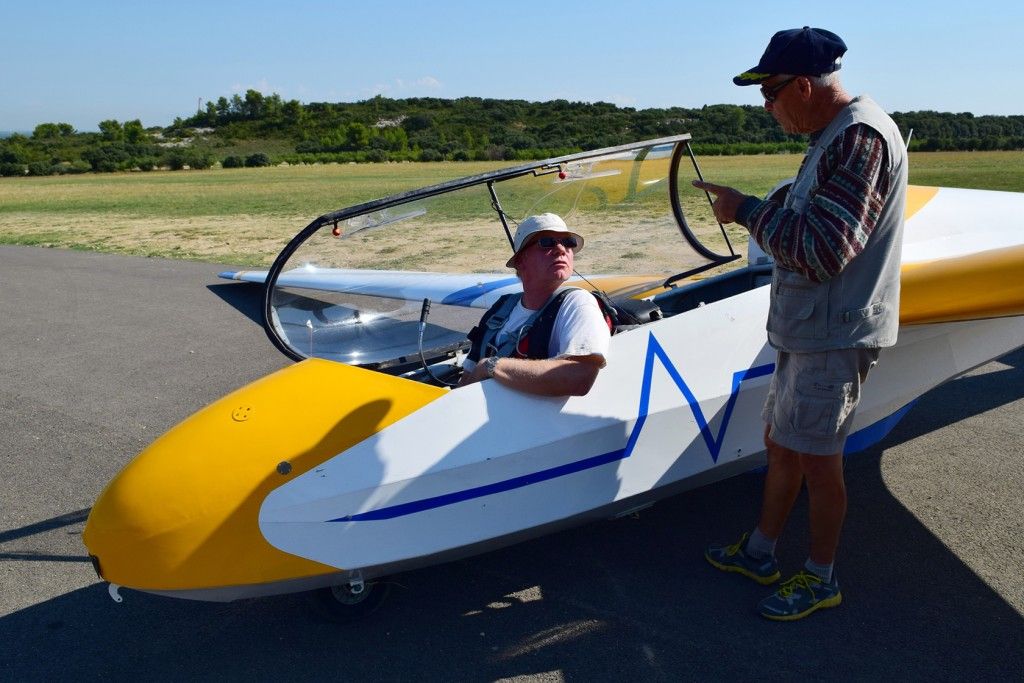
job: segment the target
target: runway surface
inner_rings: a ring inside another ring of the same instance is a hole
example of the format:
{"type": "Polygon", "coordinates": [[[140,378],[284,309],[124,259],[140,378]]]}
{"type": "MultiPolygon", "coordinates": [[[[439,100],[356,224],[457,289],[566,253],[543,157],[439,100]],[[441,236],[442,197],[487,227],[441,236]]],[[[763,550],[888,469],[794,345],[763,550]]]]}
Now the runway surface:
{"type": "MultiPolygon", "coordinates": [[[[796,623],[768,623],[753,612],[765,589],[711,569],[701,555],[708,540],[730,540],[755,523],[762,478],[752,473],[668,499],[636,517],[596,523],[489,554],[398,576],[391,598],[378,613],[352,628],[321,621],[296,595],[220,604],[181,601],[124,590],[124,603],[115,605],[92,570],[80,537],[88,509],[109,479],[150,441],[206,403],[287,363],[259,327],[258,287],[217,280],[218,265],[17,247],[0,249],[0,680],[345,679],[489,680],[514,677],[535,680],[876,678],[1019,679],[1024,673],[1024,350],[1015,352],[926,394],[882,444],[848,460],[850,507],[837,565],[844,605],[796,623]]],[[[806,553],[806,503],[801,499],[778,550],[785,571],[796,571],[806,553]]]]}

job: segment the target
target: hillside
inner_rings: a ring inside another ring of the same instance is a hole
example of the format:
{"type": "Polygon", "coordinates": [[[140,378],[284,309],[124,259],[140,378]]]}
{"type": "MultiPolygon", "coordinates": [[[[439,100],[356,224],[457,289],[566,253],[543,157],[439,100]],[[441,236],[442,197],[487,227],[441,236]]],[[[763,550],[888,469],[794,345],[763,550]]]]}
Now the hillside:
{"type": "MultiPolygon", "coordinates": [[[[543,102],[466,97],[453,100],[434,98],[389,99],[381,96],[355,103],[302,103],[250,90],[244,94],[208,102],[202,111],[164,127],[144,128],[140,121],[100,121],[98,133],[79,133],[66,123],[40,123],[30,135],[15,134],[0,141],[0,175],[11,176],[135,170],[254,166],[287,163],[504,160],[537,159],[685,132],[694,135],[694,149],[701,155],[801,152],[807,141],[801,136],[787,136],[763,107],[720,104],[696,108],[633,109],[602,102],[589,103],[558,100],[543,102]]],[[[913,128],[911,151],[1024,149],[1024,116],[978,116],[924,111],[892,114],[905,136],[913,128]]]]}

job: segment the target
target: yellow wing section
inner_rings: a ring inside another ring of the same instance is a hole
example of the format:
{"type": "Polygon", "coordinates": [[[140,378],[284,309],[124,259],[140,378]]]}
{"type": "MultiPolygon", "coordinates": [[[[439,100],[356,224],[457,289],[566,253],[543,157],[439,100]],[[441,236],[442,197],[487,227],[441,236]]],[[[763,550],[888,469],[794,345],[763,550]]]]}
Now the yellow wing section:
{"type": "Polygon", "coordinates": [[[1024,314],[1024,245],[1016,247],[987,251],[960,257],[904,265],[902,269],[900,319],[902,324],[914,324],[968,320],[1024,314]]]}
{"type": "MultiPolygon", "coordinates": [[[[901,287],[900,320],[902,324],[916,324],[971,320],[1024,314],[1024,245],[980,252],[963,256],[906,264],[901,268],[901,287]]],[[[909,219],[938,193],[939,187],[909,186],[905,218],[909,219]]]]}

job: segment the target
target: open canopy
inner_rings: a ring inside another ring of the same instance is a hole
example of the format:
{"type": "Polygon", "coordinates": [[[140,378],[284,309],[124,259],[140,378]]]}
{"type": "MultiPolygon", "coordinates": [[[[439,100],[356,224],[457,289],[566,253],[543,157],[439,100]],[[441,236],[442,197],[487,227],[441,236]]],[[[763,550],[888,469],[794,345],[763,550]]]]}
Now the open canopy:
{"type": "Polygon", "coordinates": [[[484,309],[502,294],[521,289],[513,271],[505,267],[517,223],[529,215],[551,212],[562,216],[571,229],[585,236],[585,248],[576,256],[577,285],[602,289],[613,296],[643,298],[671,286],[678,278],[739,259],[723,227],[714,220],[706,193],[694,189],[689,181],[701,175],[685,134],[540,161],[434,185],[332,212],[317,218],[291,240],[267,273],[254,273],[242,279],[266,280],[265,327],[272,341],[290,358],[318,357],[400,373],[419,364],[420,324],[424,298],[433,304],[421,343],[430,359],[452,357],[484,309]]]}

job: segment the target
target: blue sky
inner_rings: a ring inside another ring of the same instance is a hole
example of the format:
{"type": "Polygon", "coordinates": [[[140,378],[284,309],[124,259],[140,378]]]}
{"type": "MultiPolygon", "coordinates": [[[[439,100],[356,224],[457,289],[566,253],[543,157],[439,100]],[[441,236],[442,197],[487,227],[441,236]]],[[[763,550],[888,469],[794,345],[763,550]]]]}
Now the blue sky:
{"type": "Polygon", "coordinates": [[[145,126],[163,125],[195,111],[198,102],[255,89],[303,102],[360,100],[379,94],[390,97],[430,96],[449,98],[468,96],[546,100],[606,101],[639,108],[731,103],[760,104],[757,89],[733,87],[731,77],[755,64],[774,31],[804,25],[825,27],[841,35],[849,46],[841,75],[850,92],[871,94],[887,111],[932,110],[981,114],[1024,114],[1024,86],[1005,78],[1024,65],[1024,3],[1004,1],[969,3],[865,0],[857,3],[628,1],[519,0],[515,2],[403,0],[360,2],[185,0],[166,3],[4,0],[0,7],[4,27],[0,61],[0,130],[31,130],[40,122],[68,122],[79,130],[95,130],[102,119],[141,120],[145,126]]]}

